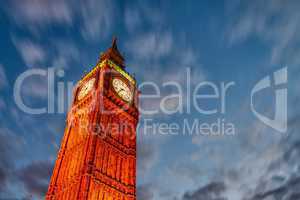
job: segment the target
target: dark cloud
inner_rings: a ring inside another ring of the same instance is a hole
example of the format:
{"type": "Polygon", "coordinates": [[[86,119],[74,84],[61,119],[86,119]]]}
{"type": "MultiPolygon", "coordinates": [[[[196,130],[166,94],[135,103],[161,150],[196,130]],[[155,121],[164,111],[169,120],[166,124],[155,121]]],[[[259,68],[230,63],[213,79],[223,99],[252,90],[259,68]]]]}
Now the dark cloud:
{"type": "Polygon", "coordinates": [[[0,89],[3,89],[8,83],[8,82],[5,70],[4,69],[3,65],[0,64],[0,89]]]}
{"type": "Polygon", "coordinates": [[[222,194],[226,189],[226,187],[224,183],[222,182],[213,182],[193,192],[188,192],[184,194],[182,199],[185,200],[227,200],[227,198],[223,197],[222,198],[222,194]]]}
{"type": "Polygon", "coordinates": [[[154,198],[154,193],[153,188],[151,184],[144,184],[146,185],[142,185],[138,187],[137,188],[137,199],[142,200],[153,200],[154,198]]]}
{"type": "Polygon", "coordinates": [[[291,169],[288,173],[288,177],[272,176],[270,180],[267,180],[267,184],[271,185],[279,179],[282,184],[272,189],[260,191],[259,187],[263,184],[262,183],[258,183],[257,191],[251,200],[263,200],[271,198],[271,199],[300,200],[300,171],[299,167],[300,161],[300,141],[295,141],[292,143],[286,143],[284,152],[281,158],[275,162],[270,165],[268,173],[269,172],[282,170],[282,165],[284,164],[288,165],[291,169]]]}
{"type": "Polygon", "coordinates": [[[17,175],[19,179],[24,185],[27,190],[28,193],[32,195],[42,196],[46,193],[53,166],[53,163],[47,160],[43,161],[34,162],[22,168],[17,171],[17,175]]]}
{"type": "Polygon", "coordinates": [[[268,198],[280,199],[289,200],[299,200],[300,196],[300,177],[295,177],[297,178],[290,178],[292,179],[282,186],[272,190],[264,192],[264,193],[257,194],[250,200],[264,200],[268,198]]]}
{"type": "Polygon", "coordinates": [[[138,165],[139,175],[143,176],[146,173],[153,167],[157,158],[158,154],[157,150],[155,147],[155,145],[148,143],[143,143],[139,142],[138,147],[137,155],[138,161],[138,165]]]}
{"type": "Polygon", "coordinates": [[[285,161],[290,161],[294,159],[298,159],[296,160],[300,161],[300,141],[298,141],[296,142],[288,148],[284,155],[284,157],[283,157],[285,161]]]}
{"type": "Polygon", "coordinates": [[[17,156],[16,152],[15,145],[16,140],[13,137],[13,136],[12,132],[8,129],[6,129],[0,128],[0,193],[1,193],[7,189],[7,184],[8,186],[14,167],[15,167],[14,162],[14,158],[15,160],[17,156]]]}

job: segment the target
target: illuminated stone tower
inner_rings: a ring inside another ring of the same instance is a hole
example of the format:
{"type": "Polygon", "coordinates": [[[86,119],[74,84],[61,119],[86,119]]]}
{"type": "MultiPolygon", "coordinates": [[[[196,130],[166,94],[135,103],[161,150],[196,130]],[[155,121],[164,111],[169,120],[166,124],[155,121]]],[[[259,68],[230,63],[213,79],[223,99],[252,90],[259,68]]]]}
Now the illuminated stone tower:
{"type": "Polygon", "coordinates": [[[79,81],[74,90],[74,96],[71,109],[68,114],[65,131],[55,165],[46,197],[47,200],[83,200],[87,199],[96,200],[136,200],[136,129],[139,115],[137,106],[138,102],[138,93],[135,79],[125,71],[124,59],[118,50],[115,38],[111,46],[106,52],[102,54],[97,64],[92,71],[87,74],[79,81]]]}

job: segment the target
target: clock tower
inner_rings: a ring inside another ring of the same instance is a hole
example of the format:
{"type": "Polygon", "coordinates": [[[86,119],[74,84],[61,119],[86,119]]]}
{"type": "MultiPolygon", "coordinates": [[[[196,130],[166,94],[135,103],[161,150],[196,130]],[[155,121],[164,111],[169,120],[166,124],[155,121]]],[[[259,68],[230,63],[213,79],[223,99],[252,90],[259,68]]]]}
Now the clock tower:
{"type": "Polygon", "coordinates": [[[112,45],[105,53],[101,54],[100,58],[96,66],[79,81],[74,90],[73,94],[74,96],[71,108],[67,117],[65,131],[58,154],[46,197],[47,200],[84,200],[88,199],[95,200],[136,200],[136,129],[138,122],[138,92],[135,78],[126,71],[123,57],[118,50],[115,38],[112,45]]]}

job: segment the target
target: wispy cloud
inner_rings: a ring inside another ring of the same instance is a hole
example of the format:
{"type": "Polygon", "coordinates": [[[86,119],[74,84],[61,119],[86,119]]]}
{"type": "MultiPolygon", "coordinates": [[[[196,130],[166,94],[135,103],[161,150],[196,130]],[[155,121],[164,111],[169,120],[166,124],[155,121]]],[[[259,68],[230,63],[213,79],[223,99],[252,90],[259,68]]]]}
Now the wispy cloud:
{"type": "Polygon", "coordinates": [[[142,60],[153,59],[158,59],[163,57],[167,55],[171,52],[173,44],[173,38],[171,34],[167,32],[160,33],[154,32],[150,32],[152,33],[148,33],[142,34],[132,40],[127,42],[126,47],[128,51],[128,52],[132,53],[135,57],[142,60]]]}
{"type": "Polygon", "coordinates": [[[226,189],[226,187],[224,183],[220,182],[213,182],[193,192],[189,192],[185,193],[182,199],[185,200],[228,200],[227,198],[223,198],[222,195],[222,194],[226,189]]]}
{"type": "Polygon", "coordinates": [[[40,65],[46,61],[46,53],[43,47],[38,44],[35,43],[30,40],[27,39],[23,40],[18,39],[14,37],[12,37],[12,40],[16,48],[19,52],[27,67],[41,67],[40,65]]]}
{"type": "Polygon", "coordinates": [[[1,159],[0,166],[0,192],[1,192],[6,189],[6,187],[8,184],[9,179],[11,175],[12,171],[14,167],[14,162],[12,158],[13,158],[14,150],[15,150],[11,134],[11,132],[9,129],[5,128],[0,128],[0,137],[1,141],[0,150],[0,161],[1,159]]]}
{"type": "Polygon", "coordinates": [[[139,27],[142,22],[141,14],[139,10],[131,7],[127,7],[125,10],[124,15],[124,21],[126,28],[128,32],[131,32],[135,30],[139,27]]]}
{"type": "MultiPolygon", "coordinates": [[[[197,199],[226,200],[254,200],[277,199],[286,199],[291,200],[298,199],[298,188],[300,184],[299,177],[299,166],[289,166],[286,162],[299,156],[299,145],[292,145],[291,147],[282,151],[275,150],[276,147],[267,151],[262,153],[260,156],[254,155],[246,156],[246,158],[237,163],[237,168],[230,170],[226,170],[217,178],[218,182],[213,181],[206,184],[193,191],[186,192],[178,199],[189,200],[197,199]],[[293,158],[285,155],[289,155],[294,154],[293,158]],[[292,152],[288,150],[292,148],[292,152]]],[[[182,171],[181,173],[190,173],[188,172],[182,171]]]]}
{"type": "Polygon", "coordinates": [[[15,23],[30,26],[43,26],[48,25],[52,23],[71,24],[72,22],[72,10],[70,6],[67,1],[63,0],[46,0],[42,1],[36,0],[25,0],[21,2],[16,0],[14,0],[9,3],[9,8],[12,10],[7,10],[8,13],[13,12],[12,18],[17,22],[15,23]]]}
{"type": "Polygon", "coordinates": [[[52,47],[50,48],[54,51],[52,51],[51,64],[52,67],[57,68],[64,68],[66,69],[71,68],[71,64],[75,62],[80,61],[84,55],[82,54],[80,54],[78,47],[71,41],[56,40],[52,47]]]}
{"type": "Polygon", "coordinates": [[[55,40],[47,40],[43,43],[34,42],[32,39],[25,39],[19,38],[12,36],[12,40],[17,50],[25,63],[27,67],[34,67],[41,68],[45,67],[64,68],[66,69],[70,67],[72,63],[82,60],[79,56],[84,57],[84,54],[80,54],[77,45],[70,40],[57,39],[55,40]]]}
{"type": "Polygon", "coordinates": [[[102,1],[94,0],[89,0],[80,3],[80,13],[79,13],[82,23],[81,32],[84,38],[88,40],[101,40],[102,37],[106,37],[111,29],[113,25],[116,11],[113,5],[113,1],[107,0],[100,0],[102,1]]]}
{"type": "Polygon", "coordinates": [[[149,184],[145,184],[143,185],[138,187],[137,190],[137,199],[148,200],[153,200],[154,198],[154,194],[153,185],[149,184]]]}
{"type": "Polygon", "coordinates": [[[272,49],[270,59],[271,63],[276,64],[282,60],[287,61],[286,59],[291,59],[290,53],[294,57],[299,55],[295,55],[290,50],[295,50],[295,44],[299,42],[297,35],[300,29],[300,16],[298,9],[300,5],[298,1],[292,1],[288,3],[284,0],[268,1],[262,1],[256,0],[251,2],[243,1],[239,1],[229,2],[231,8],[229,13],[231,21],[230,22],[228,34],[230,43],[233,44],[242,42],[250,38],[258,37],[262,41],[270,45],[272,49]]]}
{"type": "MultiPolygon", "coordinates": [[[[210,180],[217,180],[226,186],[222,192],[218,195],[214,197],[217,199],[240,200],[263,200],[268,198],[275,199],[281,196],[281,199],[290,199],[297,194],[297,188],[299,184],[298,178],[300,174],[299,167],[299,142],[290,142],[295,140],[288,140],[287,138],[273,135],[271,141],[269,137],[267,141],[265,136],[271,132],[258,122],[252,125],[252,128],[249,127],[246,129],[251,130],[251,133],[244,132],[238,137],[245,137],[246,142],[242,143],[237,154],[242,154],[238,161],[232,160],[222,161],[221,163],[212,165],[217,169],[213,169],[213,176],[207,179],[210,180]],[[248,148],[249,142],[251,147],[252,148],[248,148]]],[[[201,141],[198,137],[193,140],[196,145],[199,145],[200,151],[196,153],[205,153],[205,149],[209,146],[205,143],[205,137],[201,141]]],[[[198,195],[206,195],[206,193],[202,191],[203,185],[199,189],[192,193],[186,193],[183,197],[183,199],[192,199],[198,195]]],[[[221,148],[216,152],[219,157],[224,157],[224,152],[230,149],[220,144],[221,148]]],[[[214,155],[214,153],[209,153],[209,158],[204,156],[199,162],[204,162],[208,163],[214,155]]],[[[190,174],[190,171],[186,170],[181,171],[181,176],[190,174]]],[[[201,172],[196,171],[193,177],[201,176],[201,172]]],[[[209,150],[214,149],[212,144],[210,144],[209,150]]],[[[206,170],[205,177],[209,175],[206,170]]],[[[211,184],[213,182],[209,182],[207,185],[211,184]]],[[[208,197],[203,199],[209,199],[208,197]]]]}
{"type": "Polygon", "coordinates": [[[0,89],[4,89],[2,88],[8,85],[8,81],[5,70],[3,66],[3,65],[0,64],[0,89]]]}
{"type": "Polygon", "coordinates": [[[142,31],[142,27],[146,25],[150,28],[154,30],[158,30],[162,27],[165,22],[165,17],[159,8],[155,7],[147,2],[143,2],[139,1],[141,2],[137,2],[133,5],[128,5],[125,7],[124,14],[124,24],[126,28],[126,30],[130,33],[134,33],[132,32],[138,33],[142,31]]]}
{"type": "Polygon", "coordinates": [[[145,177],[150,170],[154,167],[158,160],[159,152],[157,148],[154,144],[148,143],[143,142],[143,143],[140,142],[138,146],[138,173],[140,176],[141,177],[145,177]]]}
{"type": "Polygon", "coordinates": [[[22,95],[29,101],[33,100],[31,99],[38,97],[36,98],[46,99],[48,95],[48,86],[47,79],[44,78],[46,77],[35,76],[34,76],[27,78],[24,82],[21,89],[22,95]]]}
{"type": "Polygon", "coordinates": [[[4,124],[0,123],[0,197],[3,198],[12,198],[16,196],[15,191],[11,191],[11,186],[15,180],[15,169],[17,160],[20,158],[20,146],[21,148],[23,142],[22,140],[15,132],[8,128],[2,126],[6,126],[4,124]]]}
{"type": "Polygon", "coordinates": [[[45,0],[41,1],[35,0],[28,0],[20,1],[14,0],[4,7],[6,13],[13,21],[16,25],[29,30],[35,35],[39,35],[39,33],[46,29],[52,28],[57,25],[64,26],[71,29],[75,22],[79,24],[78,29],[81,33],[83,38],[89,41],[98,40],[107,36],[110,31],[113,24],[114,17],[116,12],[112,1],[104,0],[99,1],[95,0],[88,0],[83,2],[79,2],[72,0],[69,1],[65,0],[45,0]]]}
{"type": "Polygon", "coordinates": [[[23,168],[16,170],[16,174],[19,179],[24,185],[26,189],[28,194],[36,196],[40,198],[44,196],[46,193],[48,186],[49,178],[50,178],[53,166],[53,163],[47,160],[43,160],[45,161],[36,161],[31,163],[23,168]]]}
{"type": "MultiPolygon", "coordinates": [[[[6,104],[4,100],[0,97],[0,110],[5,109],[6,108],[6,104]]],[[[3,116],[1,115],[0,115],[1,117],[3,116]]]]}

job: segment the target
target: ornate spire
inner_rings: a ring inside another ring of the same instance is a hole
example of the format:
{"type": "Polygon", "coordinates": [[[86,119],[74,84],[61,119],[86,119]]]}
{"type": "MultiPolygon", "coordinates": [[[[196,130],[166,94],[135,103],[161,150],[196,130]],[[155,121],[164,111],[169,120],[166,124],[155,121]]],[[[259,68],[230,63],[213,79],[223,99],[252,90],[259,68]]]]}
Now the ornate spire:
{"type": "Polygon", "coordinates": [[[120,52],[119,51],[117,47],[117,38],[115,37],[113,37],[112,44],[112,46],[104,53],[100,56],[100,62],[105,59],[109,59],[116,63],[117,64],[121,67],[123,68],[125,67],[124,63],[124,59],[120,52]]]}
{"type": "Polygon", "coordinates": [[[113,37],[112,43],[112,47],[110,47],[117,50],[117,38],[115,37],[113,37]]]}

